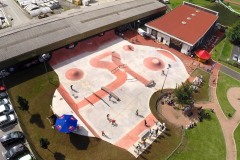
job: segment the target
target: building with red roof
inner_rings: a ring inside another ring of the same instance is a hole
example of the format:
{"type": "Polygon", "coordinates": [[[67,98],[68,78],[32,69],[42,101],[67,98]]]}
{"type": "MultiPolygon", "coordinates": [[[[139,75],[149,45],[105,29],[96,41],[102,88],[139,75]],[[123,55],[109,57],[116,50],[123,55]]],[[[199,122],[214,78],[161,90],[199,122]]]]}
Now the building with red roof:
{"type": "Polygon", "coordinates": [[[186,2],[185,1],[182,5],[176,8],[167,14],[144,25],[147,27],[147,33],[154,37],[159,42],[161,42],[182,52],[183,53],[188,54],[203,42],[214,32],[214,28],[216,24],[218,17],[218,12],[199,6],[186,2]]]}

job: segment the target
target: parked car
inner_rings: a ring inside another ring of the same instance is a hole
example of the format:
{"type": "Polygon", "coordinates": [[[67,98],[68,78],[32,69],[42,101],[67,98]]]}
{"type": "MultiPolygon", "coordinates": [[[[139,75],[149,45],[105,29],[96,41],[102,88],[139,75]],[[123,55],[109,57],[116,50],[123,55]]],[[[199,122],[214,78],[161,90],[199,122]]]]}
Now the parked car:
{"type": "Polygon", "coordinates": [[[27,154],[22,156],[21,156],[16,159],[20,160],[33,160],[33,158],[31,154],[27,154]]]}
{"type": "Polygon", "coordinates": [[[232,58],[234,61],[238,61],[238,55],[237,54],[233,54],[233,57],[232,58]]]}
{"type": "Polygon", "coordinates": [[[2,92],[6,90],[5,86],[1,84],[0,85],[0,92],[2,92]]]}
{"type": "Polygon", "coordinates": [[[238,63],[240,63],[240,54],[238,57],[238,63]]]}
{"type": "Polygon", "coordinates": [[[18,144],[16,145],[11,148],[6,152],[5,151],[4,155],[7,160],[11,160],[16,158],[16,157],[24,154],[25,153],[29,152],[26,146],[22,144],[18,144]]]}
{"type": "Polygon", "coordinates": [[[0,99],[0,105],[6,104],[10,103],[9,102],[7,98],[2,98],[4,99],[0,99]]]}
{"type": "Polygon", "coordinates": [[[0,92],[0,99],[7,98],[8,96],[6,92],[0,92]]]}
{"type": "Polygon", "coordinates": [[[0,141],[4,146],[12,143],[24,140],[24,134],[20,131],[16,131],[12,132],[2,136],[0,139],[0,141]]]}
{"type": "Polygon", "coordinates": [[[12,124],[16,122],[16,116],[14,114],[10,114],[8,115],[4,115],[0,116],[0,128],[2,128],[8,125],[12,124]]]}
{"type": "Polygon", "coordinates": [[[4,104],[0,105],[0,115],[3,114],[7,115],[8,114],[12,112],[13,112],[13,108],[11,104],[4,104]]]}

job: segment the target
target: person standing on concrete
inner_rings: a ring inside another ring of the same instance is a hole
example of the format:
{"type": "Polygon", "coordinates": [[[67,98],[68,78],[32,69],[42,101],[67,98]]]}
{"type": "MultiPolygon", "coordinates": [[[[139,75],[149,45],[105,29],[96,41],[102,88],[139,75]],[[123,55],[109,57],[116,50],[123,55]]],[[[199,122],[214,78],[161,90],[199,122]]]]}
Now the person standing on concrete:
{"type": "Polygon", "coordinates": [[[145,121],[144,119],[144,123],[146,127],[148,127],[146,119],[145,121]]]}
{"type": "Polygon", "coordinates": [[[102,136],[106,136],[105,132],[104,131],[100,131],[102,132],[102,136]]]}
{"type": "Polygon", "coordinates": [[[70,86],[71,90],[73,90],[73,85],[70,86]]]}
{"type": "Polygon", "coordinates": [[[138,112],[138,108],[135,113],[137,117],[139,115],[138,112]]]}

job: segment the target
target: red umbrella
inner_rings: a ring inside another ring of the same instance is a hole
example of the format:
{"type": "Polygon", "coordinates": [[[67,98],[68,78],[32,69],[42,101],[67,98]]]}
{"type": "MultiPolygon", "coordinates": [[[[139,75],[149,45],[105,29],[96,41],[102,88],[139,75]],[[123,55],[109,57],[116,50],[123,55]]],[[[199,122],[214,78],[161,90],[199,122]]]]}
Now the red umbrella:
{"type": "Polygon", "coordinates": [[[202,59],[207,60],[211,58],[210,52],[209,54],[206,50],[198,50],[196,53],[197,56],[202,59]]]}

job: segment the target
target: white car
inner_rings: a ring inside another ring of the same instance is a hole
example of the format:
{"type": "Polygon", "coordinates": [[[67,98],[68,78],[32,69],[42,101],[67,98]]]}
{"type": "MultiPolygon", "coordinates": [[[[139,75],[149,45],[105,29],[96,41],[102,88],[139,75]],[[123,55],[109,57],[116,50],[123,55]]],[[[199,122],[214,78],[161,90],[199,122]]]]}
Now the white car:
{"type": "Polygon", "coordinates": [[[13,112],[13,108],[11,104],[3,104],[1,105],[0,106],[0,114],[5,114],[5,115],[10,113],[13,112]]]}
{"type": "Polygon", "coordinates": [[[238,57],[238,63],[240,63],[240,54],[238,57]]]}
{"type": "Polygon", "coordinates": [[[4,115],[0,116],[0,128],[6,127],[6,126],[11,124],[16,123],[17,120],[15,115],[14,114],[10,114],[8,115],[4,115]]]}
{"type": "Polygon", "coordinates": [[[29,154],[23,156],[19,158],[17,159],[19,160],[33,160],[32,156],[29,154]]]}
{"type": "Polygon", "coordinates": [[[238,55],[237,54],[233,54],[233,57],[232,58],[234,61],[238,61],[238,55]]]}
{"type": "Polygon", "coordinates": [[[0,105],[7,104],[10,102],[5,98],[2,99],[0,99],[0,105]]]}

